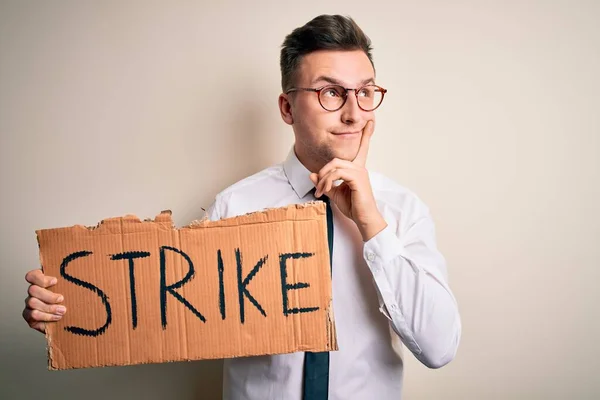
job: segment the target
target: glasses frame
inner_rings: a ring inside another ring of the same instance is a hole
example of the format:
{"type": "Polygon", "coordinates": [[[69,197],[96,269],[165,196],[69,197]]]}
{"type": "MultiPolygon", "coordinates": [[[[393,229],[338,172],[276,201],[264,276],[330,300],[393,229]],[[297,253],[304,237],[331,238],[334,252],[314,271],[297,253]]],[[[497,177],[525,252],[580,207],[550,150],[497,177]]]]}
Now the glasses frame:
{"type": "Polygon", "coordinates": [[[345,88],[344,86],[335,84],[330,84],[319,88],[291,88],[286,91],[285,94],[288,94],[292,92],[302,91],[315,92],[317,96],[319,103],[323,109],[329,112],[335,112],[343,108],[347,101],[349,91],[354,91],[357,102],[358,107],[362,110],[366,112],[370,112],[376,110],[382,103],[388,90],[380,86],[374,84],[370,84],[364,85],[358,88],[345,88]],[[345,90],[345,95],[342,104],[337,109],[331,110],[328,109],[322,104],[320,96],[321,92],[332,87],[336,87],[341,88],[345,90]],[[382,97],[378,105],[374,108],[370,110],[364,109],[360,104],[358,97],[358,92],[365,87],[375,87],[381,91],[382,97]]]}

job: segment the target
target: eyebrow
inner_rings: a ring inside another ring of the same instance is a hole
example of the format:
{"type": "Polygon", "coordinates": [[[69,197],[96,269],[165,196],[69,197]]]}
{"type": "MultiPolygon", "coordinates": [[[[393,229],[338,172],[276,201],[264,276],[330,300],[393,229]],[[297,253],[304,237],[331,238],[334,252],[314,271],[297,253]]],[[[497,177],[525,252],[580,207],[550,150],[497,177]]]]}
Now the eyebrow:
{"type": "MultiPolygon", "coordinates": [[[[344,86],[342,82],[334,78],[327,76],[321,76],[319,77],[312,82],[316,83],[320,81],[324,81],[328,83],[337,85],[344,86]]],[[[374,85],[375,81],[374,78],[370,78],[363,80],[360,84],[360,86],[365,85],[369,83],[373,83],[374,85]]]]}

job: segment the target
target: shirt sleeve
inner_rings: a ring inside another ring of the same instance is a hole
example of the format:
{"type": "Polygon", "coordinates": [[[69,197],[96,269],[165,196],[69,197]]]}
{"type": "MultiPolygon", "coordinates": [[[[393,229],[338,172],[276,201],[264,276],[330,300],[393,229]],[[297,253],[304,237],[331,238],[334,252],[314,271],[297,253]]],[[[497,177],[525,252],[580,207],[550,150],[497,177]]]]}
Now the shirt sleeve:
{"type": "Polygon", "coordinates": [[[391,224],[364,244],[363,255],[371,271],[379,296],[381,312],[389,319],[392,328],[406,346],[420,362],[431,368],[439,368],[450,362],[455,356],[461,336],[461,323],[456,300],[449,287],[447,281],[445,260],[437,249],[434,224],[426,208],[422,211],[402,234],[395,231],[391,224]]]}
{"type": "Polygon", "coordinates": [[[205,213],[210,221],[216,221],[220,219],[221,219],[221,214],[219,210],[219,205],[220,203],[218,195],[205,213]]]}

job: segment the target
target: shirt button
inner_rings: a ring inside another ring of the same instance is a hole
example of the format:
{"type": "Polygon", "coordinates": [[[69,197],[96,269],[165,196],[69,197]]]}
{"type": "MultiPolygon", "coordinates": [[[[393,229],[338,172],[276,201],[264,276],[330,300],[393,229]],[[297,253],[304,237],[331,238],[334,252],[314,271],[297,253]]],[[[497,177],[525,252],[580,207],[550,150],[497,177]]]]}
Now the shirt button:
{"type": "Polygon", "coordinates": [[[375,259],[375,254],[370,252],[367,255],[368,262],[369,261],[374,261],[375,259]]]}
{"type": "Polygon", "coordinates": [[[393,312],[397,312],[398,308],[396,304],[392,304],[391,306],[390,304],[390,310],[393,312]]]}

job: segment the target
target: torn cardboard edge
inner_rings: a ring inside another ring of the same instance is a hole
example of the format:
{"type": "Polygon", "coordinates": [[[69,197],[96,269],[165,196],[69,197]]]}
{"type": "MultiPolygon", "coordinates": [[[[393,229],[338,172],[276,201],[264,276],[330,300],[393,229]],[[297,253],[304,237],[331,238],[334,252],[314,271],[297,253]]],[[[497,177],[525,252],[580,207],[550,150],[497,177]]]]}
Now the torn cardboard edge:
{"type": "MultiPolygon", "coordinates": [[[[215,221],[210,220],[207,213],[200,219],[196,219],[188,224],[181,227],[176,227],[172,220],[172,211],[168,209],[161,211],[154,219],[150,218],[141,219],[134,214],[129,214],[119,217],[111,217],[103,219],[95,225],[86,225],[78,224],[66,227],[52,228],[51,229],[61,229],[80,228],[92,231],[101,227],[105,224],[117,220],[123,220],[134,223],[157,223],[168,224],[174,230],[178,230],[190,228],[210,227],[206,225],[223,226],[221,223],[226,223],[227,227],[233,221],[237,225],[246,218],[253,218],[258,215],[267,215],[273,211],[279,212],[293,209],[297,210],[311,207],[324,208],[326,204],[320,200],[310,201],[305,203],[293,204],[284,207],[274,208],[267,208],[232,217],[225,218],[215,221]],[[220,225],[213,225],[218,222],[220,225]]],[[[50,229],[39,229],[36,233],[42,231],[50,229]]],[[[325,210],[322,214],[325,215],[325,210]]],[[[260,221],[263,222],[270,222],[268,221],[260,221]]],[[[299,220],[297,217],[295,220],[299,220]]]]}
{"type": "MultiPolygon", "coordinates": [[[[48,256],[48,250],[60,248],[63,254],[70,245],[70,251],[89,243],[95,237],[105,241],[103,247],[114,248],[111,252],[125,251],[136,242],[126,243],[130,238],[148,233],[146,228],[155,233],[157,243],[161,237],[172,245],[182,246],[186,243],[194,241],[193,236],[198,233],[210,242],[208,253],[215,249],[211,240],[222,240],[236,236],[240,243],[244,242],[239,229],[247,230],[263,240],[259,242],[252,242],[252,248],[258,247],[263,252],[282,254],[275,245],[287,241],[287,246],[296,246],[305,242],[320,248],[321,252],[316,263],[302,261],[302,267],[290,261],[288,275],[292,281],[287,288],[283,283],[278,294],[263,287],[256,289],[258,283],[249,284],[256,277],[268,273],[248,271],[254,261],[244,268],[246,286],[240,289],[240,276],[238,271],[239,309],[228,305],[230,314],[237,311],[244,315],[244,301],[246,310],[253,311],[251,295],[245,294],[244,290],[249,290],[270,305],[269,318],[277,318],[277,313],[273,311],[274,300],[268,297],[289,295],[289,302],[319,302],[319,320],[315,321],[314,315],[300,313],[293,315],[287,314],[265,329],[255,326],[248,329],[250,323],[236,325],[239,331],[228,338],[221,332],[214,337],[204,336],[214,343],[209,347],[216,347],[218,351],[203,350],[194,336],[203,329],[186,308],[171,298],[164,302],[171,308],[178,308],[175,316],[169,314],[169,319],[174,319],[180,325],[176,332],[165,332],[165,326],[161,332],[160,326],[154,331],[146,329],[145,334],[153,345],[161,348],[161,357],[149,356],[141,350],[136,338],[140,331],[131,331],[131,321],[136,312],[133,306],[128,312],[118,311],[119,323],[113,323],[121,336],[116,335],[112,332],[97,340],[94,351],[99,354],[95,360],[85,359],[93,353],[90,346],[84,343],[86,338],[64,331],[70,326],[68,321],[78,308],[77,304],[66,304],[69,311],[61,321],[49,324],[46,333],[49,369],[58,369],[180,361],[289,353],[297,351],[331,351],[338,350],[331,298],[331,282],[327,236],[325,204],[321,200],[308,203],[295,204],[280,208],[271,208],[217,221],[210,221],[205,217],[181,228],[176,228],[173,223],[170,210],[163,211],[153,220],[141,220],[133,215],[105,219],[92,227],[77,225],[71,227],[37,231],[42,268],[47,274],[55,276],[65,255],[48,256]],[[320,293],[307,295],[309,291],[300,284],[299,279],[304,279],[319,287],[320,293]],[[276,337],[271,344],[261,341],[262,345],[249,344],[247,337],[276,337]],[[181,340],[185,343],[179,350],[169,346],[168,340],[181,340]],[[223,342],[232,341],[237,345],[227,349],[223,342]],[[310,278],[302,278],[309,265],[311,269],[310,278]],[[110,235],[117,235],[121,240],[106,241],[110,235]],[[55,239],[59,239],[52,248],[48,243],[55,239]],[[230,237],[226,236],[226,231],[237,232],[230,237]],[[122,357],[124,352],[129,352],[129,358],[122,357]],[[314,221],[318,221],[317,225],[307,228],[314,221]],[[280,241],[282,230],[287,232],[280,241]],[[123,348],[125,342],[129,343],[127,350],[123,348]],[[321,333],[314,336],[314,329],[321,333]],[[267,240],[269,232],[274,236],[267,240]],[[75,243],[78,239],[85,244],[75,243]],[[219,230],[204,228],[224,228],[219,230]]],[[[59,277],[59,282],[53,290],[65,295],[65,303],[79,297],[86,301],[82,304],[96,303],[91,312],[92,317],[78,319],[84,323],[100,324],[98,317],[103,311],[93,294],[83,293],[81,285],[72,285],[59,277]]],[[[104,281],[95,288],[106,287],[107,299],[117,298],[132,303],[132,293],[123,293],[127,286],[126,277],[116,278],[104,274],[104,281]]],[[[214,280],[205,286],[188,290],[182,287],[173,290],[176,294],[169,293],[168,287],[161,287],[161,296],[166,297],[179,295],[184,298],[189,297],[191,303],[200,303],[198,292],[214,291],[214,282],[219,280],[214,280]]],[[[77,273],[90,281],[94,268],[109,268],[112,276],[115,270],[106,257],[98,265],[87,263],[87,268],[78,268],[77,273]]],[[[226,293],[230,303],[235,294],[231,288],[235,279],[228,270],[229,276],[222,276],[220,283],[227,287],[226,293]]],[[[208,259],[194,254],[194,250],[185,249],[195,261],[201,259],[200,265],[204,265],[208,259]]],[[[155,288],[147,293],[138,289],[138,299],[151,298],[155,288]]],[[[272,288],[277,279],[271,272],[267,278],[272,288]]],[[[144,318],[149,319],[156,318],[155,311],[148,311],[144,318]]],[[[225,263],[230,271],[235,261],[230,257],[225,263]]],[[[184,268],[181,260],[175,266],[183,276],[184,268]]],[[[209,321],[218,321],[218,315],[212,312],[209,321]]],[[[165,277],[167,268],[163,267],[163,280],[174,279],[165,277]]],[[[150,243],[141,239],[138,248],[150,243]]],[[[141,264],[137,266],[138,270],[150,267],[141,264]]],[[[155,262],[158,256],[147,256],[155,262]]],[[[231,321],[227,321],[231,329],[231,321]]]]}

